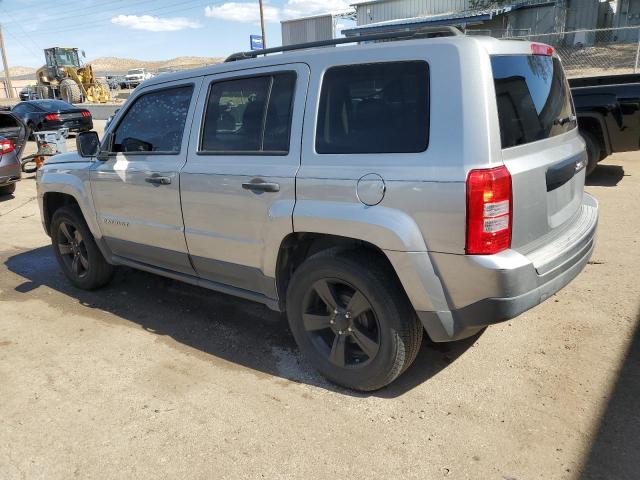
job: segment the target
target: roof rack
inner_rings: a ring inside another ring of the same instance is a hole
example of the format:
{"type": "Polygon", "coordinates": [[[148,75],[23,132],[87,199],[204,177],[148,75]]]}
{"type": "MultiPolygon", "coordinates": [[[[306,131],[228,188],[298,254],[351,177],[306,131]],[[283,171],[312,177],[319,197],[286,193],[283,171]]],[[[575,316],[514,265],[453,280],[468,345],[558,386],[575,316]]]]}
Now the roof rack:
{"type": "Polygon", "coordinates": [[[404,30],[374,34],[358,35],[350,37],[310,42],[284,46],[258,50],[234,53],[227,58],[224,62],[229,62],[252,58],[255,58],[260,55],[266,55],[274,53],[308,49],[329,46],[351,43],[376,41],[381,40],[400,40],[430,38],[465,35],[458,29],[451,26],[433,26],[431,27],[425,27],[418,30],[404,30]]]}

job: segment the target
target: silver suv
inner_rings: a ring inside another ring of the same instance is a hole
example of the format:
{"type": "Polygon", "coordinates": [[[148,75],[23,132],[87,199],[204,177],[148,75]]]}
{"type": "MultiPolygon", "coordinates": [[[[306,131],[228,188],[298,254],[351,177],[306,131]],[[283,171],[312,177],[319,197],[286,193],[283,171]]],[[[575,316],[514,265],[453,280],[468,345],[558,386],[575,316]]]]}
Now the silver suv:
{"type": "Polygon", "coordinates": [[[488,325],[515,317],[557,292],[582,270],[593,251],[598,212],[597,201],[583,192],[586,156],[561,63],[551,47],[541,44],[445,34],[341,47],[297,50],[251,58],[236,54],[225,64],[157,77],[140,86],[112,121],[100,146],[94,131],[78,136],[78,151],[50,158],[37,177],[43,223],[63,272],[78,287],[92,290],[109,282],[115,265],[125,265],[259,302],[286,314],[299,348],[323,375],[341,385],[367,392],[387,385],[411,365],[420,347],[424,329],[435,343],[472,336],[488,325]]]}

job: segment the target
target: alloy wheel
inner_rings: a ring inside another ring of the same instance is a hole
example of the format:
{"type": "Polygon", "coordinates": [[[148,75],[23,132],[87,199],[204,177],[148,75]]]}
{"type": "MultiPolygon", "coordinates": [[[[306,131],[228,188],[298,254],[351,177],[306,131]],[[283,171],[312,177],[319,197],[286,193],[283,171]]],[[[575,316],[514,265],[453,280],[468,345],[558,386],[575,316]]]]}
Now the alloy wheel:
{"type": "Polygon", "coordinates": [[[87,275],[89,267],[88,252],[83,238],[80,232],[72,223],[62,221],[59,225],[60,234],[58,241],[58,251],[65,264],[70,271],[79,278],[83,278],[87,275]]]}
{"type": "Polygon", "coordinates": [[[303,327],[318,352],[334,365],[343,368],[355,368],[365,366],[375,358],[380,348],[380,326],[373,308],[363,293],[353,286],[339,279],[321,279],[313,284],[303,303],[303,327]]]}

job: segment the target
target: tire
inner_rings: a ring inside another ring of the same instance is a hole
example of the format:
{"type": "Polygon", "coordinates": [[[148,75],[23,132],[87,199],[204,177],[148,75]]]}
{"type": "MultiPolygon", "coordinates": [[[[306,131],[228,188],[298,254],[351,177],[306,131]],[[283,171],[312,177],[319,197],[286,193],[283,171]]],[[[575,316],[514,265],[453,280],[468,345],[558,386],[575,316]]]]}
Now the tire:
{"type": "Polygon", "coordinates": [[[73,80],[68,78],[64,78],[60,83],[60,95],[61,99],[69,103],[73,104],[77,103],[81,103],[82,99],[82,92],[79,85],[73,80]]]}
{"type": "Polygon", "coordinates": [[[51,226],[51,239],[56,258],[63,272],[73,285],[84,290],[93,290],[108,284],[113,275],[114,267],[107,262],[98,247],[81,213],[77,207],[64,206],[57,210],[53,216],[51,226]]]}
{"type": "Polygon", "coordinates": [[[46,85],[40,85],[36,87],[36,90],[37,98],[42,99],[46,99],[53,98],[53,96],[50,87],[46,85]]]}
{"type": "Polygon", "coordinates": [[[598,140],[593,133],[583,130],[580,133],[585,141],[587,153],[588,161],[586,169],[586,176],[590,175],[595,169],[598,163],[601,159],[601,148],[600,144],[598,140]]]}
{"type": "Polygon", "coordinates": [[[17,184],[13,183],[12,184],[2,187],[0,187],[0,196],[6,196],[14,194],[16,190],[16,185],[17,184]]]}
{"type": "Polygon", "coordinates": [[[287,316],[292,333],[301,351],[321,374],[334,383],[354,390],[371,391],[385,387],[407,369],[416,358],[422,339],[423,329],[393,270],[372,253],[330,249],[310,257],[295,272],[290,282],[287,294],[287,316]]]}

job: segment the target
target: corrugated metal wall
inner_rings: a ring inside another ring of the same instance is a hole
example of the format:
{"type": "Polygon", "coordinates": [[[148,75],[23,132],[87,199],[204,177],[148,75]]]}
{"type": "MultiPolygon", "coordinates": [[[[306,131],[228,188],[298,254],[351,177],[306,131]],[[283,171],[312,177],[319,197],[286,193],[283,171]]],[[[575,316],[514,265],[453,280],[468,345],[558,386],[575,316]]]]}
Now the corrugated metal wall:
{"type": "Polygon", "coordinates": [[[360,4],[355,6],[357,14],[357,25],[360,26],[383,21],[392,20],[444,13],[461,11],[467,9],[469,4],[469,0],[391,0],[387,1],[368,4],[360,4]]]}
{"type": "Polygon", "coordinates": [[[508,14],[508,20],[509,28],[514,29],[530,29],[532,34],[536,34],[550,33],[555,31],[556,21],[556,9],[553,5],[546,7],[541,7],[516,10],[508,14]]]}
{"type": "Polygon", "coordinates": [[[323,40],[328,40],[333,38],[333,17],[329,15],[317,17],[281,22],[282,40],[282,45],[289,45],[307,42],[323,40]]]}
{"type": "MultiPolygon", "coordinates": [[[[617,6],[617,11],[614,20],[614,26],[621,27],[629,27],[640,26],[640,0],[619,0],[617,6]]],[[[633,41],[640,41],[639,34],[636,29],[631,29],[627,30],[623,30],[615,34],[618,41],[624,41],[628,42],[633,41]]]]}
{"type": "Polygon", "coordinates": [[[567,3],[567,13],[565,30],[590,29],[597,29],[599,6],[600,0],[572,0],[567,3]]]}

